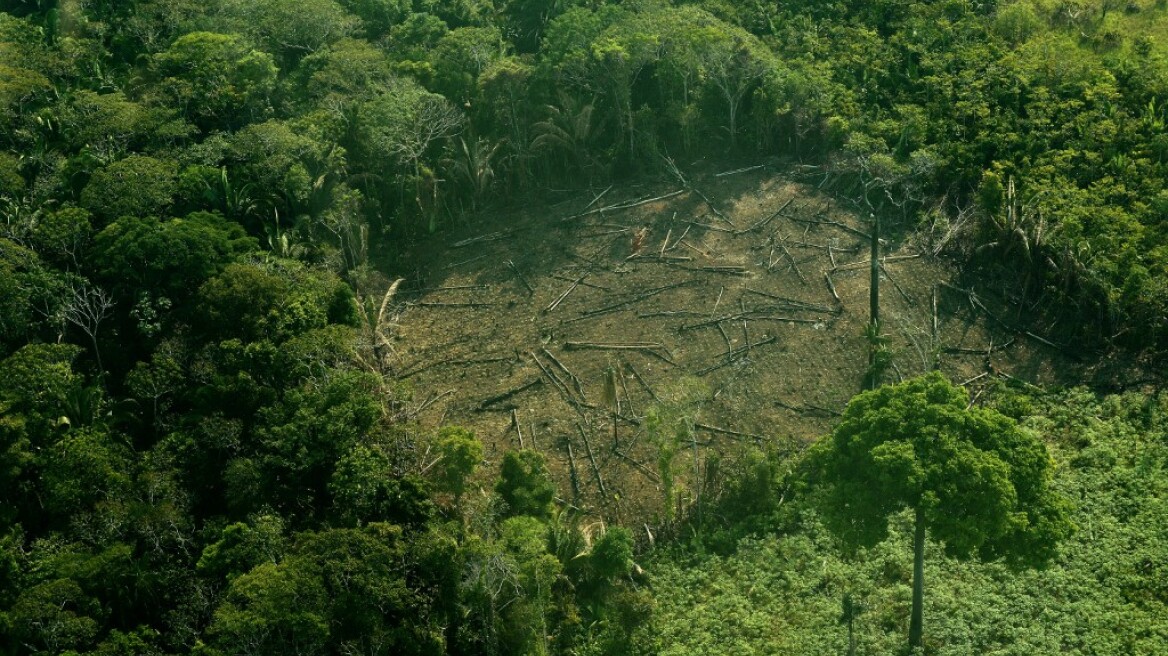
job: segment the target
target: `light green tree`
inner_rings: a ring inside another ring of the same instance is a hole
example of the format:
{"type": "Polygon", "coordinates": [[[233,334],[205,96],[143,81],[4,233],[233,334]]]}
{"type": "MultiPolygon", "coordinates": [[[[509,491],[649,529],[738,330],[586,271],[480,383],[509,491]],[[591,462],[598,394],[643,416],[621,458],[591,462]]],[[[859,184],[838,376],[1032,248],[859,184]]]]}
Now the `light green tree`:
{"type": "Polygon", "coordinates": [[[909,633],[910,650],[923,646],[923,565],[926,535],[943,545],[946,552],[958,558],[980,557],[987,560],[1002,560],[1012,566],[1041,566],[1055,555],[1058,542],[1070,534],[1069,503],[1050,487],[1052,464],[1044,443],[1009,418],[989,408],[968,408],[967,394],[935,371],[927,375],[865,392],[853,398],[833,434],[812,447],[809,462],[822,491],[820,504],[827,526],[849,547],[871,547],[887,538],[889,517],[905,508],[914,512],[914,554],[913,599],[909,633]]]}

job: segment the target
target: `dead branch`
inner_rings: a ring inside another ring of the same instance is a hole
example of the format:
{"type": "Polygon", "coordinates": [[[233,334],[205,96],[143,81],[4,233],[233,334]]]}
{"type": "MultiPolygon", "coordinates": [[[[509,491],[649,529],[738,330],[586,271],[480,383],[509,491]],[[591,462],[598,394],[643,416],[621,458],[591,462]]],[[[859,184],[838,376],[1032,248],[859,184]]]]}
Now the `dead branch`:
{"type": "Polygon", "coordinates": [[[440,394],[436,394],[413,410],[403,414],[402,417],[407,419],[415,417],[441,399],[454,393],[456,390],[448,390],[440,394]]]}
{"type": "Polygon", "coordinates": [[[676,191],[656,197],[616,204],[605,207],[597,208],[563,218],[560,222],[565,222],[570,220],[584,217],[589,215],[632,208],[667,199],[686,193],[687,189],[681,189],[676,191]]]}
{"type": "MultiPolygon", "coordinates": [[[[578,284],[585,287],[601,290],[606,292],[611,291],[610,288],[588,282],[584,280],[580,280],[578,284]]],[[[551,278],[567,282],[576,282],[575,279],[570,278],[556,274],[549,274],[551,278]]]]}
{"type": "Polygon", "coordinates": [[[575,318],[570,319],[563,321],[566,323],[577,321],[607,313],[617,310],[631,304],[644,300],[668,290],[691,284],[694,281],[683,281],[652,289],[629,299],[612,304],[598,309],[587,311],[575,318]]]}
{"type": "Polygon", "coordinates": [[[834,312],[838,310],[824,306],[814,304],[799,300],[781,296],[775,294],[746,287],[743,291],[780,301],[790,306],[790,309],[798,309],[810,311],[829,312],[834,312]]]}
{"type": "Polygon", "coordinates": [[[510,428],[512,428],[516,431],[521,449],[525,448],[523,436],[519,421],[517,415],[517,410],[513,407],[511,410],[511,424],[510,428]]]}
{"type": "Polygon", "coordinates": [[[482,243],[501,240],[509,236],[516,231],[514,229],[508,229],[464,239],[451,244],[450,248],[459,248],[478,243],[482,243]]]}
{"type": "Polygon", "coordinates": [[[598,194],[585,206],[584,210],[588,210],[593,206],[604,196],[612,189],[614,185],[610,185],[607,188],[598,194]]]}
{"type": "Polygon", "coordinates": [[[545,313],[551,312],[578,286],[591,272],[586,272],[575,280],[572,283],[564,292],[547,306],[543,311],[545,313]]]}
{"type": "Polygon", "coordinates": [[[750,275],[746,267],[733,265],[711,265],[694,268],[689,268],[689,270],[735,275],[750,275]]]}
{"type": "Polygon", "coordinates": [[[655,484],[660,484],[660,479],[652,470],[620,450],[614,449],[614,453],[633,466],[655,484]]]}
{"type": "Polygon", "coordinates": [[[680,239],[678,243],[685,246],[698,253],[707,259],[710,259],[711,257],[709,253],[698,248],[692,245],[683,239],[680,239]]]}
{"type": "Polygon", "coordinates": [[[715,174],[714,177],[725,177],[739,174],[753,171],[765,168],[766,164],[761,164],[733,170],[715,174]]]}
{"type": "Polygon", "coordinates": [[[448,270],[486,258],[488,256],[484,254],[469,259],[447,265],[443,267],[444,270],[448,270]]]}
{"type": "Polygon", "coordinates": [[[564,342],[564,349],[616,350],[639,351],[654,356],[670,364],[675,364],[667,348],[661,343],[605,343],[583,342],[564,342]],[[664,350],[664,355],[658,352],[664,350]]]}
{"type": "Polygon", "coordinates": [[[735,235],[745,234],[760,229],[768,224],[783,213],[786,209],[793,201],[794,197],[790,198],[779,209],[765,218],[747,228],[735,232],[735,235]]]}
{"type": "MultiPolygon", "coordinates": [[[[867,267],[871,265],[870,258],[865,260],[843,264],[832,268],[831,272],[842,271],[867,267]]],[[[920,253],[910,255],[884,257],[880,259],[881,264],[914,259],[921,257],[920,253]]]]}
{"type": "Polygon", "coordinates": [[[507,264],[526,288],[530,294],[534,294],[534,289],[527,279],[511,260],[507,259],[507,264]]]}
{"type": "Polygon", "coordinates": [[[833,280],[829,272],[824,271],[824,276],[830,292],[836,303],[840,305],[839,311],[843,311],[842,302],[835,288],[833,280]]]}
{"type": "Polygon", "coordinates": [[[752,344],[749,343],[730,352],[724,355],[724,360],[696,372],[695,375],[701,376],[732,364],[756,347],[772,343],[776,341],[778,337],[772,336],[763,338],[759,341],[752,344]]]}
{"type": "Polygon", "coordinates": [[[1010,346],[1015,342],[1014,338],[1011,338],[1003,344],[997,345],[992,344],[986,348],[982,349],[978,349],[957,347],[944,347],[943,349],[946,353],[976,355],[988,355],[995,352],[1004,350],[1010,346]]]}
{"type": "Polygon", "coordinates": [[[1019,328],[1000,318],[983,304],[973,291],[960,288],[945,282],[940,282],[942,286],[966,295],[970,303],[975,309],[979,309],[1004,328],[1013,333],[1022,334],[1071,357],[1077,357],[1077,354],[1045,338],[1030,331],[1019,328]]]}
{"type": "MultiPolygon", "coordinates": [[[[674,250],[679,244],[683,240],[684,240],[692,226],[687,225],[681,236],[674,242],[672,246],[667,247],[665,250],[668,251],[674,250]]],[[[676,212],[674,215],[674,219],[676,219],[676,212]]]]}
{"type": "Polygon", "coordinates": [[[915,300],[908,294],[905,291],[891,275],[882,263],[879,268],[884,272],[885,276],[893,285],[905,302],[910,306],[916,304],[915,300]]]}
{"type": "Polygon", "coordinates": [[[603,499],[607,503],[608,499],[608,495],[605,484],[601,475],[600,469],[597,463],[586,432],[580,423],[576,422],[577,429],[581,435],[586,447],[586,452],[598,484],[603,499]]]}
{"type": "Polygon", "coordinates": [[[573,492],[573,500],[577,502],[580,496],[579,479],[571,443],[569,439],[567,443],[567,448],[570,470],[570,479],[573,492]]]}
{"type": "Polygon", "coordinates": [[[661,403],[661,399],[657,395],[631,363],[626,363],[623,364],[628,370],[637,380],[650,396],[657,403],[661,403]]]}
{"type": "Polygon", "coordinates": [[[585,402],[587,401],[582,384],[579,378],[573,373],[557,358],[546,348],[541,348],[542,353],[547,357],[568,377],[576,391],[585,402]]]}
{"type": "MultiPolygon", "coordinates": [[[[478,284],[472,285],[454,285],[415,289],[407,291],[414,293],[427,293],[443,291],[466,290],[473,290],[490,289],[490,285],[478,284]]],[[[392,297],[387,291],[387,297],[392,297]]]]}
{"type": "Polygon", "coordinates": [[[682,317],[680,316],[690,317],[707,316],[707,313],[687,310],[678,310],[674,311],[658,311],[639,313],[635,316],[639,318],[670,317],[682,317]]]}
{"type": "Polygon", "coordinates": [[[616,234],[623,234],[628,232],[633,229],[630,227],[623,227],[625,228],[613,229],[601,232],[582,234],[577,234],[577,238],[594,238],[616,234]]]}
{"type": "Polygon", "coordinates": [[[728,435],[736,437],[752,439],[756,441],[760,441],[765,439],[763,436],[736,431],[705,424],[699,422],[695,422],[693,427],[715,433],[728,435]]]}
{"type": "Polygon", "coordinates": [[[690,183],[682,173],[672,158],[666,156],[662,156],[669,170],[685,188],[700,197],[711,211],[718,217],[733,227],[735,227],[733,222],[728,219],[722,212],[717,209],[709,198],[702,192],[690,183]]]}
{"type": "Polygon", "coordinates": [[[808,285],[808,281],[802,272],[793,256],[790,252],[786,245],[786,238],[780,233],[775,233],[778,237],[778,241],[777,243],[791,264],[794,270],[804,285],[808,285]]]}
{"type": "Polygon", "coordinates": [[[456,307],[475,308],[492,307],[498,305],[497,303],[483,302],[443,302],[419,301],[417,302],[407,302],[406,306],[423,307],[456,307]]]}
{"type": "Polygon", "coordinates": [[[732,343],[721,323],[717,323],[716,325],[718,329],[726,344],[727,349],[726,356],[728,358],[733,351],[732,343]]]}
{"type": "Polygon", "coordinates": [[[682,222],[694,226],[700,227],[709,230],[734,235],[737,231],[710,224],[707,224],[695,221],[682,219],[682,222]]]}
{"type": "Polygon", "coordinates": [[[566,386],[553,371],[549,368],[532,351],[528,354],[543,374],[560,394],[567,403],[575,407],[577,403],[566,386]]]}
{"type": "Polygon", "coordinates": [[[476,412],[481,412],[487,410],[489,406],[493,405],[510,398],[536,385],[542,384],[543,380],[538,377],[521,385],[481,401],[475,409],[476,412]]]}
{"type": "Polygon", "coordinates": [[[626,405],[629,413],[635,416],[636,413],[626,384],[625,377],[622,373],[616,376],[620,384],[621,389],[625,397],[626,405]]]}
{"type": "Polygon", "coordinates": [[[869,234],[838,221],[832,220],[818,220],[812,219],[792,218],[793,221],[810,225],[826,225],[839,228],[869,241],[872,239],[869,234]]]}
{"type": "Polygon", "coordinates": [[[396,376],[399,379],[407,378],[435,367],[447,365],[458,365],[481,364],[509,361],[515,359],[509,355],[502,357],[496,357],[465,359],[444,359],[430,362],[414,369],[408,370],[396,376]]]}

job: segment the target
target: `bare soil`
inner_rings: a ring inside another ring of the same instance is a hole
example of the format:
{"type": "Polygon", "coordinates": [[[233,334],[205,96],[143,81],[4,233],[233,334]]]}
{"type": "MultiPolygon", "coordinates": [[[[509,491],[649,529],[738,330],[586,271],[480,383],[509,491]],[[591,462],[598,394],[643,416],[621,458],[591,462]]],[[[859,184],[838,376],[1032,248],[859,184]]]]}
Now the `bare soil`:
{"type": "MultiPolygon", "coordinates": [[[[821,191],[764,167],[739,173],[694,175],[691,190],[669,181],[583,192],[566,202],[493,212],[416,249],[396,269],[414,272],[397,294],[396,376],[415,386],[422,425],[457,424],[472,428],[484,442],[488,461],[497,462],[505,450],[524,447],[543,451],[560,483],[563,501],[605,518],[654,525],[664,517],[659,465],[660,443],[645,432],[647,410],[699,389],[692,418],[696,429],[673,459],[682,505],[706,484],[703,466],[713,452],[730,464],[749,447],[795,449],[828,432],[850,398],[860,391],[868,360],[869,224],[821,191]],[[613,439],[613,390],[620,407],[613,439]]],[[[1008,324],[1008,308],[995,311],[991,302],[947,285],[956,272],[945,262],[894,242],[884,248],[881,304],[883,330],[894,358],[888,381],[928,371],[938,353],[942,370],[954,380],[975,386],[1003,376],[1039,384],[1056,382],[1069,365],[1059,348],[1008,324]]]]}

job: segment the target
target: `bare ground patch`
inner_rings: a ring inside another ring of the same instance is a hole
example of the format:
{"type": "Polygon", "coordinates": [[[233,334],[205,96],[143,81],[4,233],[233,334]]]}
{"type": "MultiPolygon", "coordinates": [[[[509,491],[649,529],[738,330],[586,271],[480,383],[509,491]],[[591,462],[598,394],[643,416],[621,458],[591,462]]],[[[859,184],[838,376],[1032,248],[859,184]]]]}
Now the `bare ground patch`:
{"type": "MultiPolygon", "coordinates": [[[[490,462],[519,445],[543,451],[559,480],[564,501],[607,518],[652,525],[663,515],[658,450],[643,430],[646,409],[677,392],[683,380],[697,378],[704,384],[691,442],[681,446],[672,466],[691,497],[705,484],[704,463],[712,451],[731,460],[749,446],[770,442],[794,449],[829,431],[846,402],[859,391],[867,363],[868,279],[867,222],[814,188],[763,168],[732,174],[694,177],[692,190],[667,182],[598,190],[554,207],[536,206],[496,213],[416,251],[404,267],[417,273],[399,292],[396,375],[420,389],[418,403],[436,399],[419,415],[423,424],[458,423],[478,432],[490,462]],[[620,402],[615,440],[605,384],[611,369],[610,388],[620,402]]],[[[883,254],[882,314],[895,366],[890,378],[926,372],[939,352],[942,369],[958,382],[1008,376],[1035,383],[1054,381],[1067,366],[1058,349],[1002,319],[991,302],[947,283],[955,274],[946,263],[893,244],[883,254]]]]}

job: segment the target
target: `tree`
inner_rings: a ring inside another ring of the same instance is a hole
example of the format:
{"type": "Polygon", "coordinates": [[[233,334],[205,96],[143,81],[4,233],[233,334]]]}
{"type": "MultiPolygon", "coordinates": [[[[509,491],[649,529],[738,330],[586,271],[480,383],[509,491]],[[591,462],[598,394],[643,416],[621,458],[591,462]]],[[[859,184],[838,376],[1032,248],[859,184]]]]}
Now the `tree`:
{"type": "Polygon", "coordinates": [[[333,0],[307,0],[291,3],[280,0],[228,0],[225,4],[228,16],[235,22],[235,29],[254,38],[262,43],[266,51],[276,54],[284,66],[292,67],[304,56],[318,51],[330,44],[353,34],[361,29],[361,20],[349,13],[339,4],[333,0]]]}
{"type": "Polygon", "coordinates": [[[740,112],[743,103],[750,93],[776,65],[768,51],[751,35],[742,30],[720,25],[704,29],[697,55],[700,63],[701,76],[706,83],[715,90],[725,104],[727,125],[732,147],[736,144],[740,112]]]}
{"type": "Polygon", "coordinates": [[[497,28],[464,27],[449,31],[437,42],[429,57],[435,73],[434,88],[451,100],[468,103],[475,98],[478,77],[505,54],[505,41],[497,28]]]}
{"type": "Polygon", "coordinates": [[[482,460],[484,447],[472,431],[458,426],[447,426],[440,429],[437,438],[437,445],[441,460],[438,465],[437,476],[441,489],[453,495],[456,507],[460,502],[468,481],[482,460]]]}
{"type": "Polygon", "coordinates": [[[528,515],[542,519],[549,517],[555,488],[547,469],[544,458],[539,452],[530,450],[508,451],[504,457],[501,469],[501,478],[496,486],[496,491],[506,505],[506,516],[528,515]]]}
{"type": "Polygon", "coordinates": [[[266,111],[268,98],[276,82],[277,68],[271,55],[249,48],[240,36],[196,31],[178,38],[167,50],[154,56],[151,61],[150,72],[155,83],[154,98],[160,104],[176,108],[204,130],[237,126],[241,120],[252,119],[266,111]]]}
{"type": "Polygon", "coordinates": [[[64,310],[65,319],[82,330],[90,339],[94,349],[95,358],[97,362],[99,375],[105,373],[98,342],[98,333],[101,323],[111,316],[115,301],[107,292],[99,287],[83,284],[72,286],[71,291],[71,298],[66,303],[64,310]]]}
{"type": "Polygon", "coordinates": [[[980,557],[989,560],[1002,560],[1012,566],[1042,566],[1055,555],[1058,542],[1070,534],[1069,503],[1050,487],[1052,464],[1044,444],[1009,418],[989,408],[967,408],[967,394],[936,371],[921,377],[862,393],[851,401],[831,438],[825,438],[812,447],[809,464],[822,487],[821,506],[827,526],[849,547],[871,547],[887,537],[889,516],[905,508],[914,511],[914,555],[913,600],[909,634],[909,649],[921,648],[923,632],[923,563],[926,533],[943,544],[946,552],[958,558],[980,557]]]}
{"type": "Polygon", "coordinates": [[[255,241],[247,236],[239,225],[228,221],[218,214],[196,212],[184,218],[161,221],[156,219],[126,216],[110,224],[95,237],[95,260],[100,278],[109,282],[117,294],[126,298],[142,292],[178,300],[187,298],[205,282],[221,272],[236,256],[255,249],[255,241]]]}
{"type": "Polygon", "coordinates": [[[171,205],[177,192],[177,166],[175,162],[141,155],[131,155],[95,172],[81,194],[81,202],[84,207],[108,222],[124,216],[141,217],[158,214],[171,205]]]}

